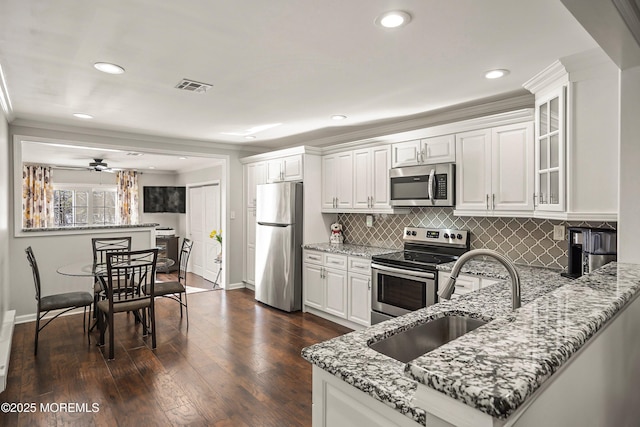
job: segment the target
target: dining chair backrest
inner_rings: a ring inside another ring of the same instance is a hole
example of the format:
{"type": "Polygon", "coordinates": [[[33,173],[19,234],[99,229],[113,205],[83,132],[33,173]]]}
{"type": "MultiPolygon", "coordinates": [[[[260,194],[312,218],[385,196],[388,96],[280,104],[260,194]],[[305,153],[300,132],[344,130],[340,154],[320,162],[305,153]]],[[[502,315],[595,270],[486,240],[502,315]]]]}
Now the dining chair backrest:
{"type": "Polygon", "coordinates": [[[39,271],[35,256],[31,247],[30,246],[25,249],[25,253],[26,251],[28,261],[32,269],[36,295],[35,293],[35,298],[39,303],[41,295],[41,284],[39,271]]]}
{"type": "Polygon", "coordinates": [[[106,254],[112,252],[126,252],[131,251],[131,236],[125,237],[112,237],[92,238],[93,260],[94,267],[98,265],[106,265],[107,259],[106,254]]]}
{"type": "Polygon", "coordinates": [[[112,311],[114,303],[123,303],[150,298],[144,291],[148,289],[152,296],[154,289],[158,248],[135,251],[119,252],[110,252],[106,254],[107,264],[107,280],[106,295],[112,311]]]}
{"type": "Polygon", "coordinates": [[[189,258],[193,245],[193,241],[187,238],[184,238],[179,257],[179,263],[178,280],[181,284],[186,285],[187,270],[189,258]]]}

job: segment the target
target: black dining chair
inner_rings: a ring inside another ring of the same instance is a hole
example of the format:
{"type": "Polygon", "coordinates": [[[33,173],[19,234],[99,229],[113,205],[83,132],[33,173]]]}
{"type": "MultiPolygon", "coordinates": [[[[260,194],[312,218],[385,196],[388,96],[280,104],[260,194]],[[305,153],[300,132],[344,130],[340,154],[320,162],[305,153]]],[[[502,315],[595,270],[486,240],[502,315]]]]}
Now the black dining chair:
{"type": "Polygon", "coordinates": [[[83,317],[83,330],[86,330],[86,315],[87,307],[90,308],[93,301],[93,296],[88,292],[71,292],[42,296],[40,274],[35,256],[31,247],[27,247],[25,251],[27,255],[27,258],[32,270],[35,288],[35,298],[37,302],[36,324],[35,333],[34,355],[37,355],[39,335],[40,331],[59,316],[73,309],[82,307],[84,308],[83,317]],[[49,319],[40,327],[41,320],[52,310],[62,310],[49,319]]]}
{"type": "MultiPolygon", "coordinates": [[[[159,296],[172,299],[176,301],[180,304],[180,314],[182,319],[183,313],[183,306],[186,313],[187,325],[187,330],[189,325],[189,321],[187,295],[186,291],[187,269],[188,263],[193,243],[190,239],[184,238],[179,256],[179,261],[178,280],[176,281],[156,282],[153,294],[156,297],[160,297],[159,296]]],[[[146,292],[150,293],[149,291],[145,290],[146,292]]]]}
{"type": "MultiPolygon", "coordinates": [[[[131,251],[131,239],[130,235],[125,237],[110,237],[92,238],[93,264],[94,273],[96,271],[102,270],[106,271],[106,254],[110,252],[114,253],[131,251]]],[[[96,279],[94,283],[94,306],[95,308],[99,300],[105,298],[105,288],[106,286],[100,276],[96,275],[96,279]]]]}
{"type": "Polygon", "coordinates": [[[123,252],[111,252],[106,255],[107,264],[106,279],[106,299],[99,301],[97,305],[97,313],[100,332],[100,345],[104,345],[105,330],[109,328],[109,359],[114,359],[114,346],[115,340],[114,326],[115,313],[132,312],[141,313],[141,322],[143,330],[143,336],[147,336],[150,329],[152,340],[152,348],[156,349],[155,305],[152,296],[154,289],[158,248],[142,250],[123,252]],[[144,293],[146,289],[150,290],[150,294],[144,293]]]}

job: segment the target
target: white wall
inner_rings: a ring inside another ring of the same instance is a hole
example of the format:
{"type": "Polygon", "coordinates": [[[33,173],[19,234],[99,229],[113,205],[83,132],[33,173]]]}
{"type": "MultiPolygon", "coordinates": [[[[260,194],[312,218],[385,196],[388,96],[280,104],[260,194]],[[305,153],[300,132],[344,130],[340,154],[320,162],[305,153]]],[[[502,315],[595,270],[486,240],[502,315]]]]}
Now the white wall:
{"type": "Polygon", "coordinates": [[[3,114],[0,112],[0,326],[1,326],[5,311],[9,308],[9,268],[10,264],[9,247],[9,216],[12,211],[10,184],[10,177],[9,152],[8,148],[9,144],[8,124],[3,114]]]}
{"type": "Polygon", "coordinates": [[[177,183],[177,174],[164,174],[143,172],[140,176],[138,181],[139,191],[139,217],[141,223],[156,223],[163,227],[170,227],[175,229],[177,235],[181,235],[179,232],[179,225],[185,216],[185,214],[175,213],[144,213],[143,210],[144,201],[143,186],[172,186],[181,185],[177,183]]]}
{"type": "MultiPolygon", "coordinates": [[[[229,255],[223,258],[225,264],[222,269],[228,273],[225,278],[227,287],[235,287],[242,284],[243,227],[242,220],[243,170],[239,159],[249,154],[239,152],[229,153],[225,165],[218,164],[209,168],[183,173],[178,176],[178,185],[189,185],[207,183],[220,180],[222,205],[227,207],[222,213],[221,221],[224,239],[223,240],[224,247],[222,252],[229,255]]],[[[186,219],[180,226],[181,233],[186,233],[186,219]]]]}
{"type": "Polygon", "coordinates": [[[638,186],[640,179],[640,66],[630,69],[621,71],[620,76],[620,176],[619,186],[620,190],[619,206],[618,237],[619,252],[618,257],[619,261],[624,262],[640,263],[640,204],[640,193],[638,186]]]}
{"type": "MultiPolygon", "coordinates": [[[[18,321],[23,320],[35,312],[35,302],[33,298],[33,284],[30,271],[23,251],[29,245],[33,246],[39,261],[44,267],[43,281],[51,285],[45,292],[61,292],[87,284],[70,281],[62,281],[61,276],[55,272],[55,267],[64,263],[82,260],[87,254],[86,246],[89,236],[78,235],[72,236],[59,235],[49,236],[36,232],[28,236],[14,235],[14,210],[20,211],[19,207],[14,208],[13,189],[14,164],[13,166],[15,136],[23,136],[40,141],[49,141],[99,144],[103,146],[129,150],[133,149],[161,153],[179,153],[185,155],[209,157],[216,159],[228,160],[229,167],[226,173],[228,182],[237,183],[241,190],[242,168],[237,158],[255,154],[255,151],[242,151],[233,149],[233,147],[199,141],[191,141],[82,128],[65,127],[41,123],[35,123],[29,126],[11,124],[9,128],[9,138],[8,147],[1,147],[3,159],[9,163],[9,180],[5,196],[10,214],[8,219],[9,239],[9,258],[14,260],[9,271],[10,294],[8,308],[17,310],[18,321]]],[[[227,241],[229,257],[228,279],[229,283],[239,283],[242,279],[241,263],[242,245],[241,220],[234,220],[227,228],[229,232],[227,241]]],[[[227,209],[240,213],[242,208],[242,191],[231,191],[228,197],[227,209]]],[[[157,183],[154,174],[143,175],[142,183],[148,178],[157,183]]],[[[162,216],[162,221],[152,221],[162,223],[166,222],[162,216]]],[[[177,229],[181,229],[179,218],[177,229]]],[[[0,173],[6,173],[4,167],[0,173]]]]}

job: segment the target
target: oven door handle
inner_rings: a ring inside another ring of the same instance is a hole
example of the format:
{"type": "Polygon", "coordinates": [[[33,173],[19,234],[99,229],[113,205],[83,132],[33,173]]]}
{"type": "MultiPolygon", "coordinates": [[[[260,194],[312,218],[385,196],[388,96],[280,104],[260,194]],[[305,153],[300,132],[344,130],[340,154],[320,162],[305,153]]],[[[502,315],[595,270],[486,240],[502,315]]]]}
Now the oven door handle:
{"type": "Polygon", "coordinates": [[[418,277],[430,279],[435,279],[435,274],[426,272],[420,272],[412,270],[407,270],[386,266],[374,263],[372,263],[370,268],[374,269],[387,272],[400,274],[418,277]]]}

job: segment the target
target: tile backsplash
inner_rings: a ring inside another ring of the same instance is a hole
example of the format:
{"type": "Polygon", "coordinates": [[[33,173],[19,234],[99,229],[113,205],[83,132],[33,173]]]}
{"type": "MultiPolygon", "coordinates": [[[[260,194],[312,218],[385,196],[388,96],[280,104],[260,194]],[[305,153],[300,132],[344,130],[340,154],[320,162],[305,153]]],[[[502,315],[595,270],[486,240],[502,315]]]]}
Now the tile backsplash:
{"type": "Polygon", "coordinates": [[[617,223],[599,222],[572,222],[553,220],[526,218],[478,217],[454,217],[452,208],[415,208],[405,215],[388,214],[374,215],[374,227],[366,227],[366,214],[339,214],[338,220],[343,226],[343,232],[346,243],[402,249],[402,231],[405,226],[436,228],[450,228],[468,230],[472,233],[470,243],[472,249],[481,248],[493,249],[505,255],[517,264],[565,269],[567,264],[567,244],[568,233],[565,229],[565,239],[561,241],[553,240],[553,225],[613,228],[617,228],[617,223]]]}

